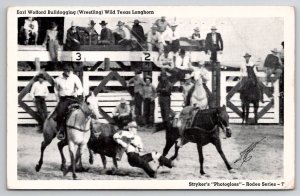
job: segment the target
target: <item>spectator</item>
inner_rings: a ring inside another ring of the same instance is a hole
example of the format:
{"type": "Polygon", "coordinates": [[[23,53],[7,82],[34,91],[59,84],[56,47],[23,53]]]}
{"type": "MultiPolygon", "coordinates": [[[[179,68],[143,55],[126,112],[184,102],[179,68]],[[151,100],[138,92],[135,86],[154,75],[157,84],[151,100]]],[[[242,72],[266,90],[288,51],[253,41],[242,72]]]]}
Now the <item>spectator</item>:
{"type": "Polygon", "coordinates": [[[66,41],[64,49],[66,51],[80,51],[80,41],[79,28],[75,23],[73,20],[71,23],[71,26],[67,31],[66,41]]]}
{"type": "Polygon", "coordinates": [[[137,19],[135,19],[133,23],[134,23],[131,30],[132,32],[132,34],[140,44],[142,44],[146,41],[146,37],[145,36],[143,27],[139,24],[142,22],[137,19]]]}
{"type": "Polygon", "coordinates": [[[29,39],[31,38],[31,35],[34,39],[34,44],[37,45],[38,34],[39,28],[37,20],[36,20],[32,17],[28,17],[28,19],[25,19],[24,27],[25,39],[26,39],[24,43],[26,45],[30,44],[29,43],[29,39]]]}
{"type": "Polygon", "coordinates": [[[113,118],[117,126],[121,129],[125,126],[131,121],[132,121],[131,111],[130,106],[126,104],[126,102],[124,98],[121,98],[119,105],[117,105],[112,113],[113,114],[113,118]]]}
{"type": "Polygon", "coordinates": [[[217,28],[214,26],[212,26],[211,29],[212,32],[207,34],[206,39],[206,44],[205,44],[209,55],[211,55],[211,58],[209,58],[213,61],[217,61],[217,52],[220,51],[220,52],[222,51],[224,46],[223,47],[223,42],[221,34],[216,32],[217,28]]]}
{"type": "Polygon", "coordinates": [[[163,51],[163,47],[162,38],[160,33],[157,33],[157,26],[155,25],[154,24],[151,28],[151,32],[148,33],[147,42],[148,46],[148,50],[151,51],[157,51],[161,54],[163,51]]]}
{"type": "Polygon", "coordinates": [[[141,76],[142,73],[140,72],[141,73],[136,73],[136,75],[127,82],[128,85],[133,84],[134,84],[134,96],[135,112],[136,120],[139,125],[141,125],[143,124],[142,119],[142,111],[143,93],[143,87],[145,84],[141,76]]]}
{"type": "Polygon", "coordinates": [[[152,84],[151,83],[151,77],[149,76],[147,76],[145,81],[145,85],[143,87],[144,108],[144,117],[146,125],[148,128],[152,128],[154,123],[154,114],[155,102],[154,102],[157,95],[156,94],[156,90],[152,84]]]}
{"type": "Polygon", "coordinates": [[[174,62],[172,52],[171,54],[168,50],[164,50],[163,54],[159,57],[158,61],[159,62],[155,64],[162,69],[170,70],[174,68],[174,62]]]}
{"type": "Polygon", "coordinates": [[[44,48],[48,42],[48,48],[52,62],[57,62],[58,60],[58,51],[59,47],[60,47],[58,38],[60,33],[57,29],[57,24],[55,22],[51,22],[50,29],[49,28],[46,32],[46,35],[43,44],[44,48]]]}
{"type": "Polygon", "coordinates": [[[165,72],[164,73],[162,70],[161,75],[159,78],[159,82],[157,88],[158,99],[161,110],[161,116],[164,124],[167,126],[167,124],[170,120],[171,108],[171,98],[170,98],[172,90],[172,85],[169,81],[165,72]]]}
{"type": "Polygon", "coordinates": [[[170,26],[169,24],[166,20],[166,16],[162,16],[161,19],[157,19],[155,23],[154,23],[157,27],[157,31],[161,34],[166,30],[168,26],[170,26]]]}
{"type": "Polygon", "coordinates": [[[47,108],[45,101],[45,99],[48,95],[49,93],[47,85],[45,81],[44,81],[45,79],[42,73],[37,76],[38,80],[32,85],[30,93],[31,96],[35,102],[37,110],[38,115],[40,119],[39,120],[39,130],[42,131],[43,126],[44,122],[48,115],[47,108]]]}
{"type": "Polygon", "coordinates": [[[265,69],[266,67],[266,78],[267,86],[272,86],[275,81],[281,76],[282,72],[282,64],[280,60],[279,52],[276,47],[275,49],[271,50],[272,54],[268,54],[266,58],[264,64],[265,69]],[[275,74],[275,79],[273,79],[271,78],[272,74],[275,74]]]}
{"type": "Polygon", "coordinates": [[[97,45],[98,43],[98,34],[96,30],[95,29],[96,22],[95,24],[94,20],[91,20],[86,29],[86,30],[88,33],[88,42],[86,42],[90,45],[97,45]]]}
{"type": "Polygon", "coordinates": [[[116,44],[126,46],[130,46],[132,50],[137,48],[137,42],[136,40],[131,38],[131,35],[129,29],[125,24],[124,22],[118,21],[117,27],[118,25],[118,27],[113,33],[115,40],[116,44]]]}
{"type": "Polygon", "coordinates": [[[191,37],[192,40],[200,40],[201,36],[200,35],[200,31],[199,27],[196,27],[194,30],[194,32],[191,37]]]}
{"type": "Polygon", "coordinates": [[[103,45],[110,45],[114,44],[114,37],[112,31],[108,28],[107,27],[108,22],[107,24],[105,21],[101,21],[101,23],[99,23],[101,26],[102,27],[100,37],[100,44],[103,45]]]}
{"type": "Polygon", "coordinates": [[[177,52],[178,52],[180,46],[179,41],[179,34],[176,29],[178,25],[174,23],[173,22],[170,26],[170,28],[166,29],[162,34],[162,41],[165,48],[163,48],[169,50],[167,51],[171,51],[175,54],[177,52]]]}

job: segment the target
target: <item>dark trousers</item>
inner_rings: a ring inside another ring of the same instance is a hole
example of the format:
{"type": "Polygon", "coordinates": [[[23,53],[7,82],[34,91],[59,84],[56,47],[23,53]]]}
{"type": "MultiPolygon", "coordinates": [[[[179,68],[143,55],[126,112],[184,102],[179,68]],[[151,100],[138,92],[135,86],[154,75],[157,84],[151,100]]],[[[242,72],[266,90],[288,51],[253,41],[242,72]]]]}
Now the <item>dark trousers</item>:
{"type": "Polygon", "coordinates": [[[151,98],[145,98],[144,101],[144,117],[146,125],[153,125],[154,121],[154,112],[155,104],[154,100],[151,100],[151,98]]]}
{"type": "Polygon", "coordinates": [[[159,99],[159,103],[161,110],[161,116],[163,120],[163,122],[168,122],[169,120],[170,112],[171,108],[170,107],[171,101],[170,96],[160,96],[159,99]]]}
{"type": "Polygon", "coordinates": [[[71,104],[78,103],[78,99],[74,97],[68,96],[64,97],[60,97],[60,100],[56,108],[56,113],[57,129],[60,131],[62,129],[64,130],[65,129],[66,119],[68,108],[71,104]]]}
{"type": "Polygon", "coordinates": [[[146,154],[142,156],[141,157],[138,153],[132,152],[131,152],[127,153],[127,155],[129,164],[133,167],[137,167],[143,169],[150,177],[154,177],[155,176],[155,172],[150,166],[148,162],[152,160],[148,158],[150,153],[146,154]]]}
{"type": "Polygon", "coordinates": [[[35,102],[37,110],[37,112],[39,116],[39,122],[40,126],[43,126],[43,124],[48,115],[47,108],[45,101],[45,98],[40,96],[35,96],[35,102]]]}
{"type": "Polygon", "coordinates": [[[58,40],[49,40],[48,51],[49,49],[50,56],[52,61],[56,62],[58,59],[58,53],[59,45],[58,40]]]}
{"type": "Polygon", "coordinates": [[[215,61],[217,61],[217,56],[218,46],[214,44],[213,44],[211,48],[209,50],[211,51],[211,55],[210,60],[215,61]]]}
{"type": "Polygon", "coordinates": [[[128,116],[114,116],[113,119],[117,126],[121,129],[125,126],[130,122],[132,121],[132,116],[130,115],[126,115],[128,116]]]}
{"type": "Polygon", "coordinates": [[[134,96],[134,100],[135,110],[136,120],[138,124],[141,122],[142,112],[142,106],[143,98],[140,93],[135,93],[134,96]]]}

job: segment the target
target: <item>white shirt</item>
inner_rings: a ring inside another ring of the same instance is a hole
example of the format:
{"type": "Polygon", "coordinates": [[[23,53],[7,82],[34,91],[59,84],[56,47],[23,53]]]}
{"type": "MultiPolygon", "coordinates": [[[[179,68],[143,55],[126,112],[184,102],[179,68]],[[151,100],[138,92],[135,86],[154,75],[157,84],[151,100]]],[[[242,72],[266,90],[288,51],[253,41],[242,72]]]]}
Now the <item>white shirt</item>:
{"type": "Polygon", "coordinates": [[[24,29],[28,30],[32,30],[30,31],[37,33],[38,31],[38,22],[35,20],[31,21],[27,19],[26,18],[24,25],[24,29]]]}
{"type": "Polygon", "coordinates": [[[188,70],[189,68],[190,60],[188,56],[186,54],[183,59],[182,57],[178,55],[176,56],[175,65],[176,67],[183,70],[188,70]]]}
{"type": "Polygon", "coordinates": [[[171,31],[173,30],[169,28],[167,28],[167,30],[162,33],[162,40],[164,45],[166,45],[165,41],[166,42],[167,41],[173,43],[171,42],[180,38],[178,32],[176,28],[175,31],[171,31]]]}
{"type": "Polygon", "coordinates": [[[56,78],[55,81],[55,86],[54,91],[55,89],[55,94],[60,97],[63,96],[75,96],[82,95],[83,91],[83,88],[80,80],[76,74],[70,73],[69,77],[67,78],[62,75],[56,78]]]}
{"type": "Polygon", "coordinates": [[[192,74],[194,77],[195,81],[199,81],[200,83],[204,83],[208,81],[209,79],[209,73],[207,69],[203,67],[190,67],[193,69],[193,73],[192,74]]]}
{"type": "Polygon", "coordinates": [[[165,57],[165,54],[163,54],[159,57],[159,61],[158,66],[161,68],[173,68],[174,66],[173,56],[172,53],[169,53],[167,57],[165,57]]]}
{"type": "Polygon", "coordinates": [[[216,44],[216,33],[212,33],[212,38],[213,44],[216,44]]]}
{"type": "Polygon", "coordinates": [[[38,81],[34,83],[31,88],[30,95],[34,98],[36,96],[40,96],[47,97],[49,93],[47,85],[45,81],[44,81],[41,83],[38,81]]]}
{"type": "Polygon", "coordinates": [[[253,70],[254,68],[254,72],[257,76],[257,68],[255,64],[251,61],[247,62],[249,63],[244,62],[241,66],[240,69],[241,77],[247,77],[248,75],[247,70],[247,66],[254,67],[253,70]]]}

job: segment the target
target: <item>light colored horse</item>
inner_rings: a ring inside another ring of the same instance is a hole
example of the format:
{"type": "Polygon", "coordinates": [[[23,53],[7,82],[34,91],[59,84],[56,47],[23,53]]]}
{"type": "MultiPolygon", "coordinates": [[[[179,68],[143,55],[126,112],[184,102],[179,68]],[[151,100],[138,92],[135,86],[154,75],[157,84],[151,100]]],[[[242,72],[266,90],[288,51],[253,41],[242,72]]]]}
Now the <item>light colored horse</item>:
{"type": "Polygon", "coordinates": [[[70,116],[66,122],[67,128],[67,134],[70,156],[71,164],[69,168],[64,171],[64,175],[65,175],[72,170],[73,179],[77,178],[75,171],[76,169],[76,164],[80,159],[83,152],[86,147],[91,135],[90,128],[91,118],[93,115],[97,120],[100,116],[98,108],[98,102],[94,94],[90,93],[85,99],[85,102],[82,103],[79,108],[71,112],[70,116]],[[77,146],[77,151],[75,150],[77,146]]]}
{"type": "Polygon", "coordinates": [[[208,109],[208,99],[207,94],[204,88],[201,80],[197,80],[195,83],[194,87],[194,91],[192,93],[190,101],[191,104],[189,105],[199,107],[200,110],[207,109],[208,109]]]}

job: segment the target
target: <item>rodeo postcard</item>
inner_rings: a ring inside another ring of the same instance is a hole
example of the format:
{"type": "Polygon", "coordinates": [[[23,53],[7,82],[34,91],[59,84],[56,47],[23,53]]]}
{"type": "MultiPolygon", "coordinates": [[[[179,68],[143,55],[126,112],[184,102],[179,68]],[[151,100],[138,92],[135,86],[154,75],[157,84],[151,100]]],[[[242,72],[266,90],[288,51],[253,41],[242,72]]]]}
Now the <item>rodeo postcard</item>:
{"type": "Polygon", "coordinates": [[[295,177],[295,100],[294,96],[295,52],[295,27],[294,8],[286,6],[211,7],[207,6],[124,6],[104,7],[100,5],[92,7],[9,7],[7,13],[7,103],[7,189],[240,189],[272,190],[277,189],[294,189],[295,177]]]}

